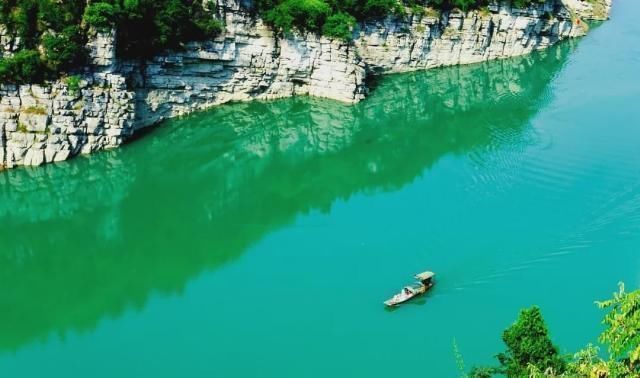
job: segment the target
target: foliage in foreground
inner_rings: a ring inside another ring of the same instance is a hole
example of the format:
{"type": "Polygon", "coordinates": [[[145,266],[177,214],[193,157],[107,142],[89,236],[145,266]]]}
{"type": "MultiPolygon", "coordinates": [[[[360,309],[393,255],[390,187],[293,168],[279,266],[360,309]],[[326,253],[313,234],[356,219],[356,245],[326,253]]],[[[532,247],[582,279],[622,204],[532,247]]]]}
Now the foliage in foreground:
{"type": "Polygon", "coordinates": [[[608,359],[601,358],[599,348],[591,344],[571,357],[561,356],[549,337],[547,329],[539,309],[535,307],[522,311],[516,322],[504,331],[503,338],[507,350],[497,355],[499,367],[475,367],[468,375],[473,378],[488,378],[500,373],[509,377],[530,377],[534,378],[571,377],[606,378],[629,377],[640,377],[640,290],[629,293],[625,292],[624,284],[620,284],[619,290],[611,299],[596,303],[599,308],[610,311],[605,315],[603,322],[606,328],[599,338],[599,342],[607,346],[608,359]]]}

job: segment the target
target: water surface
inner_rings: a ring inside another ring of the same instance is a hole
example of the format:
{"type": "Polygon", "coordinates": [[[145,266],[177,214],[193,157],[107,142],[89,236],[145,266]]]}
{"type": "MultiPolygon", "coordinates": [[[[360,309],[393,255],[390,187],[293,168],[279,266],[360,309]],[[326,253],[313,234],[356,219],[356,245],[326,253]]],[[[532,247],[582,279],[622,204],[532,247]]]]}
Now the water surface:
{"type": "Polygon", "coordinates": [[[631,287],[640,287],[640,107],[640,26],[634,19],[640,4],[631,0],[618,0],[611,20],[595,29],[588,37],[529,56],[484,64],[385,77],[377,82],[370,98],[355,106],[308,98],[231,105],[163,125],[150,134],[120,150],[35,169],[21,169],[0,173],[0,367],[2,377],[198,377],[457,376],[452,343],[456,342],[467,366],[488,362],[500,349],[500,334],[522,307],[539,304],[562,351],[570,352],[597,338],[601,315],[592,302],[610,295],[622,279],[631,287]],[[394,311],[387,311],[381,303],[424,268],[438,272],[438,284],[428,296],[394,311]]]}

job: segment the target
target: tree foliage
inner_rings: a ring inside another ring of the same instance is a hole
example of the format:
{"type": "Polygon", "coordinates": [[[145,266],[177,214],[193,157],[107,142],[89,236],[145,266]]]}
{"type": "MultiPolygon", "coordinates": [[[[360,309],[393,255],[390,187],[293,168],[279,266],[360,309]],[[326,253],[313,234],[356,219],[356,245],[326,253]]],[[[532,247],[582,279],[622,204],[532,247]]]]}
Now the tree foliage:
{"type": "Polygon", "coordinates": [[[511,377],[554,378],[584,377],[593,378],[614,378],[623,377],[640,378],[640,290],[629,293],[625,291],[624,285],[620,284],[619,290],[611,299],[596,303],[601,308],[609,311],[604,318],[603,323],[606,327],[599,338],[600,343],[607,345],[608,359],[601,358],[600,348],[591,344],[574,354],[572,359],[568,362],[558,354],[558,350],[551,342],[541,314],[537,307],[522,311],[517,321],[503,332],[503,340],[507,346],[507,351],[498,355],[500,367],[475,367],[468,376],[476,378],[486,378],[501,374],[511,377]]]}
{"type": "Polygon", "coordinates": [[[385,17],[392,14],[402,13],[402,4],[400,0],[255,0],[254,5],[258,13],[262,15],[265,20],[281,32],[288,33],[295,29],[302,32],[322,33],[330,37],[346,40],[351,39],[351,30],[357,20],[361,21],[385,17]]]}
{"type": "Polygon", "coordinates": [[[607,328],[601,335],[599,341],[604,344],[607,344],[609,352],[612,358],[627,361],[631,364],[635,365],[640,363],[640,291],[629,293],[626,294],[624,284],[619,284],[619,291],[615,293],[613,298],[602,302],[597,302],[598,308],[610,310],[602,322],[607,328]]]}
{"type": "MultiPolygon", "coordinates": [[[[254,5],[257,12],[278,31],[288,33],[293,31],[321,33],[329,37],[347,40],[351,38],[351,30],[357,21],[363,21],[383,18],[390,15],[402,16],[406,12],[405,8],[411,9],[411,13],[424,13],[425,6],[439,10],[459,9],[463,11],[480,8],[489,4],[489,0],[255,0],[254,5]]],[[[511,0],[514,7],[524,7],[545,2],[548,0],[511,0]]]]}
{"type": "Polygon", "coordinates": [[[546,370],[551,369],[558,373],[564,372],[566,368],[566,364],[559,354],[558,348],[554,346],[548,334],[548,331],[539,308],[537,306],[521,311],[521,312],[516,322],[504,331],[502,339],[508,349],[497,356],[500,366],[499,370],[508,376],[515,377],[526,376],[530,364],[542,370],[546,370]]]}
{"type": "Polygon", "coordinates": [[[329,37],[344,40],[349,40],[352,34],[351,29],[356,24],[356,19],[352,16],[346,13],[339,12],[328,17],[324,25],[322,30],[323,34],[329,37]]]}
{"type": "Polygon", "coordinates": [[[91,3],[84,12],[84,20],[86,24],[99,30],[115,28],[118,36],[118,53],[122,56],[131,58],[152,56],[165,49],[178,49],[186,42],[216,37],[222,30],[222,23],[214,17],[210,10],[204,8],[202,0],[99,0],[91,3]]]}
{"type": "Polygon", "coordinates": [[[119,54],[128,58],[148,57],[166,49],[178,49],[186,42],[214,37],[222,31],[222,25],[204,5],[201,0],[93,0],[88,4],[87,0],[1,0],[0,5],[0,21],[19,44],[18,54],[8,58],[0,58],[0,81],[5,82],[35,82],[45,79],[58,77],[61,73],[68,72],[82,65],[86,60],[87,53],[85,47],[89,34],[96,30],[101,31],[117,28],[119,39],[117,45],[119,54]]]}
{"type": "Polygon", "coordinates": [[[0,82],[16,82],[39,81],[44,79],[44,66],[38,51],[24,49],[15,54],[11,59],[0,59],[0,82]]]}

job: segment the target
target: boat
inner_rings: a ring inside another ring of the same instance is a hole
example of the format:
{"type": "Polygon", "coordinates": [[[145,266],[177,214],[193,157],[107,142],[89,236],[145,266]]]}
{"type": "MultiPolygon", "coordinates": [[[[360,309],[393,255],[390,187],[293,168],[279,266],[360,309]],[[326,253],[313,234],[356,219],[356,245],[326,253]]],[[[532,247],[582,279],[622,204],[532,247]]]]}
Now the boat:
{"type": "Polygon", "coordinates": [[[435,273],[428,271],[416,274],[414,278],[419,281],[409,286],[403,287],[401,291],[388,300],[384,302],[385,306],[393,307],[406,302],[418,296],[424,294],[428,290],[434,285],[434,281],[435,273]]]}

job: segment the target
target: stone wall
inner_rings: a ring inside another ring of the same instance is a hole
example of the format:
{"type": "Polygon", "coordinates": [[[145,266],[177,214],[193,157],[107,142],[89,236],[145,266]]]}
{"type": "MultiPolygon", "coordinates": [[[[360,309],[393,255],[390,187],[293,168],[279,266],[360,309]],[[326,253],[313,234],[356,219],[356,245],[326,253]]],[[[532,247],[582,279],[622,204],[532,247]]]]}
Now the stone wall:
{"type": "MultiPolygon", "coordinates": [[[[216,7],[217,16],[225,21],[225,32],[215,40],[188,44],[183,51],[165,53],[145,62],[116,60],[115,33],[96,33],[88,45],[91,64],[82,74],[81,88],[73,90],[64,79],[47,85],[0,86],[0,166],[9,168],[18,165],[34,165],[63,160],[80,153],[87,153],[119,146],[138,130],[164,120],[232,101],[281,98],[296,95],[309,95],[353,103],[363,100],[367,92],[366,75],[410,71],[448,65],[466,64],[521,55],[545,48],[563,39],[584,35],[588,28],[576,19],[575,7],[582,6],[583,0],[554,0],[522,10],[496,4],[483,11],[436,13],[428,10],[424,16],[410,15],[402,19],[389,18],[356,26],[352,44],[310,34],[281,37],[246,10],[246,0],[217,0],[216,7]]],[[[5,52],[16,44],[0,27],[0,41],[5,52]]],[[[583,18],[592,15],[596,7],[580,7],[583,18]]],[[[598,0],[608,13],[611,0],[598,0]]]]}

